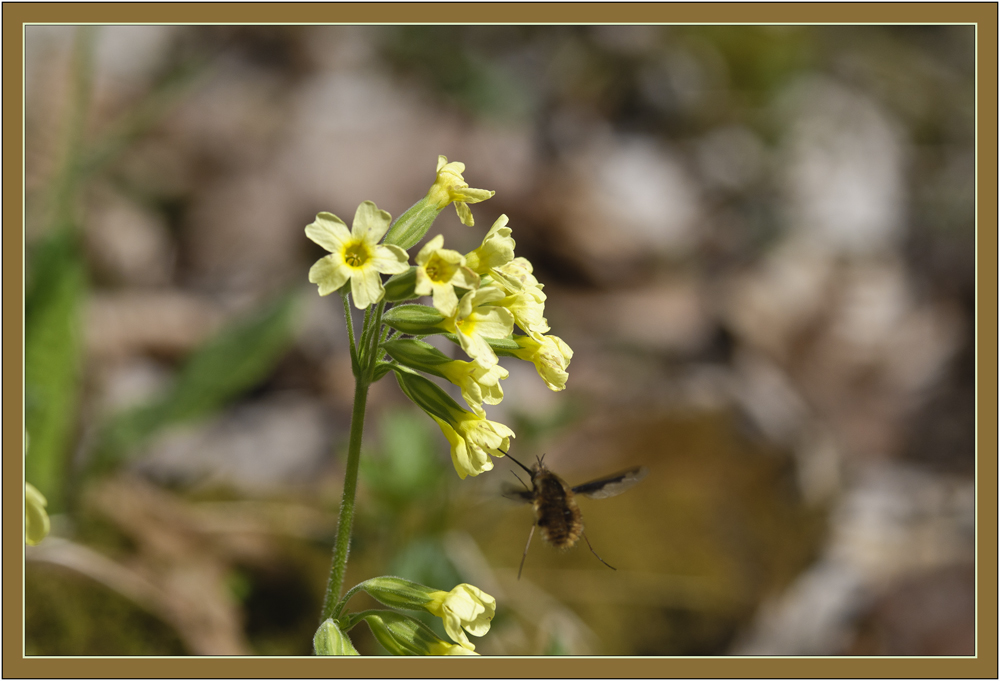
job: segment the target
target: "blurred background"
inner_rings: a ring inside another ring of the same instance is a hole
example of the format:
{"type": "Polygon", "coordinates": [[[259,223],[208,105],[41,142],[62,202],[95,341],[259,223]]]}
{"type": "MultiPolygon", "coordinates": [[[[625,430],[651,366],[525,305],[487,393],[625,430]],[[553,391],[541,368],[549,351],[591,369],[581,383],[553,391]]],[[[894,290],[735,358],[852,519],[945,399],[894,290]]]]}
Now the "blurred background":
{"type": "MultiPolygon", "coordinates": [[[[439,153],[466,164],[469,185],[496,190],[469,229],[447,208],[432,228],[454,250],[471,251],[502,212],[547,294],[551,329],[575,350],[566,391],[550,393],[529,364],[507,360],[506,400],[487,414],[516,430],[511,453],[526,464],[539,456],[572,485],[633,465],[648,465],[651,475],[624,496],[580,503],[591,544],[617,571],[603,567],[583,544],[561,553],[535,537],[520,580],[515,579],[533,512],[499,496],[514,466],[501,458],[491,473],[459,481],[440,431],[386,378],[371,389],[349,584],[391,573],[444,589],[470,582],[498,598],[497,616],[476,651],[491,655],[974,654],[975,27],[950,26],[198,26],[28,27],[25,32],[26,330],[26,477],[48,497],[53,533],[25,556],[26,652],[35,655],[310,654],[329,564],[341,488],[353,386],[340,300],[319,297],[306,272],[323,253],[302,231],[320,210],[349,219],[365,198],[397,216],[427,192],[439,153]]],[[[351,632],[362,654],[383,653],[363,625],[351,632]]]]}

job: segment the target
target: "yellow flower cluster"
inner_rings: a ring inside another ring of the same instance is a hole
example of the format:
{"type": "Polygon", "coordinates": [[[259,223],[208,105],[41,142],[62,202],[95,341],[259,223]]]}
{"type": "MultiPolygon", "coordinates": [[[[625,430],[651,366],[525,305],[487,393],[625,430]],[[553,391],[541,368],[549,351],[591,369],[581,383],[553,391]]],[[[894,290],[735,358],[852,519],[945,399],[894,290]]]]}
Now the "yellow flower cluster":
{"type": "Polygon", "coordinates": [[[393,302],[429,295],[433,306],[399,305],[387,312],[383,322],[401,334],[379,347],[395,361],[391,367],[405,393],[435,419],[451,445],[453,462],[461,478],[492,469],[491,456],[503,456],[514,433],[506,426],[486,419],[483,404],[497,405],[505,396],[499,382],[509,375],[500,365],[498,353],[533,363],[547,386],[556,392],[565,389],[572,350],[559,337],[548,335],[550,328],[544,313],[546,295],[527,258],[515,256],[515,244],[506,214],[498,217],[478,247],[465,254],[444,247],[444,236],[438,235],[427,241],[415,256],[415,266],[410,267],[405,249],[421,241],[440,211],[453,202],[464,225],[474,225],[468,205],[493,197],[493,191],[470,188],[462,175],[466,166],[439,156],[435,181],[425,197],[390,226],[391,217],[368,200],[359,206],[351,231],[338,217],[323,212],[305,229],[308,237],[331,252],[312,267],[309,278],[324,296],[349,284],[357,308],[366,308],[383,300],[386,292],[380,274],[396,274],[388,283],[393,302]],[[444,393],[427,388],[416,380],[416,370],[441,377],[458,386],[472,412],[462,409],[444,393]],[[454,360],[417,339],[400,338],[406,334],[420,336],[444,334],[459,345],[471,361],[454,360]]]}

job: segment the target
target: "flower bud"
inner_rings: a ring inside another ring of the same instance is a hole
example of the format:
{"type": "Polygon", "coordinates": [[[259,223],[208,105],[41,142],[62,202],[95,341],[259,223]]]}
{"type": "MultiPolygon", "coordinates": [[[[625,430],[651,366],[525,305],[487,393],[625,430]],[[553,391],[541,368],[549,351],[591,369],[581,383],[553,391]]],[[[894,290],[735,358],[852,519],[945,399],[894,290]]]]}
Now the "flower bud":
{"type": "Polygon", "coordinates": [[[432,307],[414,304],[396,305],[385,313],[382,319],[383,323],[403,333],[414,335],[426,335],[442,333],[446,330],[443,325],[445,318],[436,310],[432,307]]]}
{"type": "Polygon", "coordinates": [[[334,619],[328,619],[319,626],[314,636],[314,652],[318,656],[332,655],[336,656],[359,655],[348,636],[341,631],[334,619]]]}
{"type": "Polygon", "coordinates": [[[401,215],[390,229],[384,241],[388,245],[395,245],[407,250],[421,240],[433,224],[443,207],[438,207],[436,202],[425,196],[401,215]]]}
{"type": "Polygon", "coordinates": [[[411,267],[405,272],[394,275],[387,280],[384,284],[384,299],[389,302],[396,302],[413,299],[420,296],[415,293],[416,281],[416,267],[411,267]]]}
{"type": "Polygon", "coordinates": [[[391,655],[475,655],[476,653],[460,645],[449,643],[441,639],[428,627],[414,618],[389,610],[379,610],[366,613],[363,617],[376,639],[391,655]]]}
{"type": "Polygon", "coordinates": [[[389,576],[383,576],[367,580],[360,585],[362,589],[376,600],[384,605],[394,608],[412,610],[425,610],[425,604],[432,600],[434,594],[439,593],[437,590],[402,578],[389,576]]]}
{"type": "Polygon", "coordinates": [[[395,360],[409,367],[439,376],[445,377],[438,367],[454,361],[433,346],[423,341],[412,339],[395,339],[382,344],[383,349],[395,360]]]}
{"type": "Polygon", "coordinates": [[[395,245],[407,250],[420,241],[431,227],[439,213],[450,203],[454,203],[460,220],[464,225],[471,226],[475,223],[467,204],[476,203],[488,199],[494,195],[494,191],[470,188],[462,175],[465,169],[464,164],[457,162],[448,162],[446,157],[438,156],[436,178],[427,195],[402,214],[392,226],[383,242],[388,245],[395,245]]]}
{"type": "Polygon", "coordinates": [[[405,395],[419,407],[432,416],[447,422],[455,422],[465,411],[440,387],[428,379],[415,373],[397,370],[396,377],[401,389],[405,395]]]}

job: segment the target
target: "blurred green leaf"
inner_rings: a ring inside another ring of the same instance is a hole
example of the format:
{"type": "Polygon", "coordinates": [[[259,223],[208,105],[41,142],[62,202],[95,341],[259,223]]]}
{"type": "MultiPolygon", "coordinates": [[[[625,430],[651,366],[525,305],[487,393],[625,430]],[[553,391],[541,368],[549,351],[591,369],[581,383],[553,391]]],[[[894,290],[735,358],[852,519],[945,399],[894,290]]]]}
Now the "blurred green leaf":
{"type": "Polygon", "coordinates": [[[61,230],[41,244],[33,255],[30,265],[31,280],[25,301],[25,427],[30,436],[30,448],[25,460],[25,477],[48,499],[51,511],[60,512],[63,503],[64,473],[78,408],[81,359],[81,340],[79,330],[79,313],[85,290],[84,265],[72,232],[61,230]]]}
{"type": "Polygon", "coordinates": [[[429,426],[432,422],[421,414],[407,410],[389,411],[381,420],[379,427],[380,454],[368,454],[361,459],[361,473],[367,486],[380,500],[394,509],[398,510],[419,500],[434,495],[442,475],[443,465],[438,456],[429,426]]]}
{"type": "Polygon", "coordinates": [[[270,374],[287,349],[292,339],[295,299],[293,294],[288,294],[247,316],[227,326],[193,353],[181,370],[173,387],[165,396],[151,403],[131,409],[113,418],[101,433],[93,465],[98,468],[108,465],[121,458],[165,426],[204,417],[212,413],[234,398],[257,385],[270,374]]]}
{"type": "Polygon", "coordinates": [[[436,537],[422,537],[413,540],[390,561],[389,568],[390,573],[421,584],[456,584],[462,582],[462,577],[448,558],[440,539],[436,537]]]}

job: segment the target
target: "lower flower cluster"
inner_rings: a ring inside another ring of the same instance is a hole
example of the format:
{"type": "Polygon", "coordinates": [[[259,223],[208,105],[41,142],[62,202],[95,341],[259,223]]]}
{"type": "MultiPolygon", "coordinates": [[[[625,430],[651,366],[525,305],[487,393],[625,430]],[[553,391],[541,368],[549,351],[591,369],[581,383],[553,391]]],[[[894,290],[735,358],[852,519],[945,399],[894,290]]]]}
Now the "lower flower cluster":
{"type": "Polygon", "coordinates": [[[371,578],[351,589],[338,606],[338,612],[322,624],[314,636],[314,649],[317,655],[358,655],[347,633],[359,623],[365,621],[378,642],[390,653],[398,655],[475,655],[475,645],[469,641],[467,633],[480,638],[488,632],[496,609],[495,599],[473,585],[461,584],[446,593],[396,576],[371,578]],[[393,610],[369,610],[343,616],[339,615],[349,599],[359,591],[364,591],[377,601],[393,610]],[[429,627],[417,619],[395,610],[425,611],[441,619],[446,633],[452,642],[442,639],[429,627]]]}

